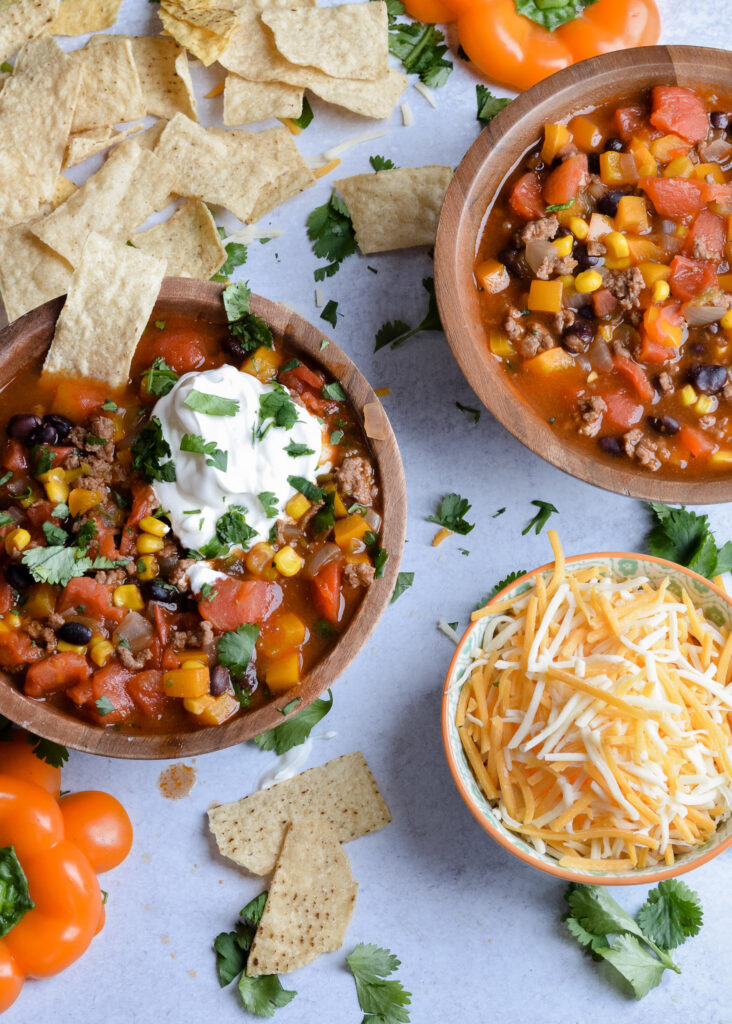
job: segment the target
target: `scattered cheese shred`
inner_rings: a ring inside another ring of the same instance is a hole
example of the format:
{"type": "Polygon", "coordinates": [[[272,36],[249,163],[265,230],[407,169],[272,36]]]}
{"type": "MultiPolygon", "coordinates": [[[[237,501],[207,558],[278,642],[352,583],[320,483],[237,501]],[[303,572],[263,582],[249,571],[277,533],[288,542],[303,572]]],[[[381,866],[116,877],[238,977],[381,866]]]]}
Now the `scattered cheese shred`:
{"type": "Polygon", "coordinates": [[[657,585],[644,577],[613,579],[604,567],[567,567],[556,531],[548,531],[556,559],[552,573],[532,578],[529,590],[475,612],[473,619],[486,618],[483,638],[462,684],[456,720],[465,752],[477,780],[504,825],[568,868],[614,872],[665,864],[705,843],[732,811],[732,631],[712,625],[690,595],[667,578],[657,585]]]}
{"type": "Polygon", "coordinates": [[[382,129],[361,133],[331,148],[323,153],[323,157],[325,161],[329,162],[339,157],[349,149],[361,143],[383,137],[388,134],[388,129],[382,129]]]}
{"type": "MultiPolygon", "coordinates": [[[[436,628],[457,645],[460,641],[460,636],[452,626],[444,619],[439,619],[436,628]]],[[[482,724],[480,720],[476,719],[477,724],[482,724]]]]}
{"type": "Polygon", "coordinates": [[[339,158],[335,158],[313,169],[313,173],[316,178],[320,178],[325,176],[337,168],[341,164],[341,160],[339,158]]]}
{"type": "Polygon", "coordinates": [[[403,126],[411,126],[414,121],[413,113],[410,104],[406,101],[401,104],[401,109],[403,126]]]}
{"type": "Polygon", "coordinates": [[[390,387],[384,387],[375,389],[374,394],[378,397],[386,397],[390,395],[390,387]]]}
{"type": "Polygon", "coordinates": [[[452,531],[443,526],[436,534],[432,542],[432,546],[437,546],[450,536],[452,535],[452,531]]]}
{"type": "Polygon", "coordinates": [[[225,83],[223,80],[206,94],[204,98],[213,98],[223,93],[224,91],[225,83]]]}
{"type": "Polygon", "coordinates": [[[420,81],[415,81],[414,86],[415,90],[420,93],[431,106],[436,109],[437,105],[433,94],[429,87],[420,81]]]}
{"type": "Polygon", "coordinates": [[[294,135],[298,135],[302,133],[303,129],[298,126],[293,119],[285,117],[286,118],[279,118],[282,124],[294,135]]]}
{"type": "Polygon", "coordinates": [[[267,229],[262,229],[254,225],[244,225],[242,228],[238,229],[222,240],[222,244],[226,245],[232,242],[238,242],[242,244],[250,244],[255,241],[262,240],[268,240],[280,237],[282,234],[282,230],[273,228],[267,229]]]}
{"type": "Polygon", "coordinates": [[[314,294],[314,301],[316,308],[321,308],[324,304],[324,297],[323,290],[319,288],[316,288],[314,294]]]}

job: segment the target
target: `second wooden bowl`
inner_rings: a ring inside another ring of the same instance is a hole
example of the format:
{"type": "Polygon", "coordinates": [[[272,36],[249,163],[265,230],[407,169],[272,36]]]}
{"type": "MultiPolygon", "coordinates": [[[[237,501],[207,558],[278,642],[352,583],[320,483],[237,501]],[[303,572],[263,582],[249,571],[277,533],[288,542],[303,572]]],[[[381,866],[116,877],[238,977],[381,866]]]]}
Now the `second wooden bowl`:
{"type": "MultiPolygon", "coordinates": [[[[0,714],[35,734],[77,750],[109,756],[136,759],[175,758],[205,753],[240,743],[282,723],[280,709],[295,697],[300,698],[299,711],[321,695],[339,678],[364,645],[391,599],[404,545],[406,525],[406,488],[400,453],[387,418],[385,438],[369,442],[375,461],[383,498],[382,544],[389,554],[383,577],[369,588],[336,646],[320,660],[295,689],[272,700],[262,708],[238,716],[220,726],[179,733],[133,735],[94,725],[49,704],[27,697],[7,674],[0,672],[0,714]]],[[[323,332],[283,306],[254,295],[251,300],[251,310],[265,320],[277,338],[284,338],[287,347],[340,382],[355,413],[362,418],[364,404],[378,401],[370,385],[346,354],[333,342],[322,348],[323,332]]],[[[40,356],[48,349],[65,298],[58,298],[33,310],[0,332],[0,388],[23,367],[40,356]]],[[[163,282],[154,313],[187,316],[213,323],[227,323],[221,299],[222,286],[198,280],[170,278],[163,282]]]]}
{"type": "Polygon", "coordinates": [[[447,192],[438,227],[435,254],[435,286],[440,315],[450,346],[465,376],[484,405],[523,444],[555,466],[587,482],[621,494],[650,500],[687,503],[716,503],[732,500],[732,473],[715,473],[687,480],[650,472],[633,463],[613,463],[564,441],[521,394],[489,351],[472,270],[482,228],[494,199],[508,175],[540,139],[543,125],[567,120],[572,114],[657,85],[702,86],[724,94],[732,93],[732,53],[717,49],[687,46],[652,46],[609,53],[581,62],[546,79],[514,99],[481,133],[461,162],[447,192]]]}

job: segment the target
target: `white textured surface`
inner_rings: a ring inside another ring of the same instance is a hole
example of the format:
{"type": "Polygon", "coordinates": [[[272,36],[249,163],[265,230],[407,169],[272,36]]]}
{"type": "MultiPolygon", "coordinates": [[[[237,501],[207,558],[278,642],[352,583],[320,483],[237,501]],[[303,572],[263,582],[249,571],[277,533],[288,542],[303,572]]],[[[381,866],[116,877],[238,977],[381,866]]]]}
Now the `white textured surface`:
{"type": "MultiPolygon", "coordinates": [[[[550,552],[544,535],[520,537],[535,497],[551,501],[561,510],[556,521],[568,552],[642,548],[647,519],[641,503],[599,492],[562,474],[531,455],[485,413],[476,427],[453,404],[478,405],[440,335],[421,336],[398,349],[373,353],[373,334],[386,318],[418,322],[427,304],[419,281],[432,272],[426,251],[349,258],[338,275],[322,286],[325,299],[337,299],[342,316],[333,335],[377,387],[392,387],[385,404],[404,455],[411,515],[403,569],[416,571],[415,586],[388,610],[368,646],[335,688],[335,708],[316,731],[337,730],[336,738],[315,741],[309,765],[358,748],[365,753],[395,818],[387,829],[347,845],[360,893],[345,948],[284,979],[299,995],[275,1016],[279,1024],[360,1024],[362,1017],[343,957],[359,940],[388,946],[403,960],[399,975],[413,995],[412,1024],[483,1024],[613,1022],[728,1024],[732,1019],[729,939],[732,908],[729,852],[686,878],[701,894],[707,920],[700,935],[677,952],[684,975],[669,977],[639,1005],[617,992],[562,928],[563,884],[520,864],[491,841],[460,801],[445,764],[439,728],[440,686],[454,646],[434,627],[439,618],[464,622],[476,600],[509,570],[546,562],[550,552]],[[434,527],[425,521],[442,492],[454,489],[471,498],[477,526],[471,535],[430,548],[434,527]],[[505,515],[489,518],[502,505],[505,515]]],[[[261,886],[215,855],[206,835],[204,812],[211,802],[235,799],[253,789],[274,758],[249,744],[194,760],[199,779],[189,797],[175,803],[160,797],[156,781],[164,763],[115,762],[73,753],[63,781],[66,789],[107,788],[127,803],[137,832],[127,863],[101,880],[110,893],[106,927],[81,962],[54,980],[29,984],[5,1019],[11,1024],[43,1020],[59,1024],[143,1024],[247,1021],[232,989],[218,990],[210,944],[218,931],[231,928],[241,907],[261,886]]],[[[404,129],[398,109],[386,138],[349,150],[335,177],[367,171],[369,154],[382,153],[399,164],[456,163],[476,134],[474,79],[457,66],[446,88],[435,91],[436,111],[410,87],[415,124],[404,129]]],[[[304,217],[331,192],[327,179],[265,220],[284,232],[275,242],[251,244],[245,274],[257,292],[292,304],[317,324],[312,272],[316,264],[305,236],[304,217]]],[[[723,45],[732,23],[732,4],[663,0],[664,41],[723,45]]],[[[315,123],[297,140],[306,155],[315,154],[372,125],[314,101],[315,123]]],[[[117,29],[138,34],[155,29],[155,6],[144,0],[124,0],[117,29]]],[[[220,76],[218,68],[200,76],[194,67],[201,117],[220,124],[221,98],[201,99],[220,76]]],[[[732,514],[719,507],[711,515],[720,537],[732,537],[732,514]]],[[[644,900],[641,887],[613,892],[632,911],[644,900]]]]}

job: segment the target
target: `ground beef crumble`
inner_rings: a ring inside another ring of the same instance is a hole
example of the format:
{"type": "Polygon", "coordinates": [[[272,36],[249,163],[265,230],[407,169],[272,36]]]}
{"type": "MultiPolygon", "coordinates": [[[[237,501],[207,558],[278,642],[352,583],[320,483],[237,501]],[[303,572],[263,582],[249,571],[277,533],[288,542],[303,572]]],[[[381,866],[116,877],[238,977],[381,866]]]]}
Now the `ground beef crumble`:
{"type": "Polygon", "coordinates": [[[347,585],[354,586],[370,586],[374,579],[375,575],[375,570],[374,565],[364,564],[349,564],[345,567],[344,574],[344,580],[347,585]]]}
{"type": "Polygon", "coordinates": [[[523,243],[533,240],[548,240],[553,239],[557,232],[559,227],[559,223],[558,219],[553,213],[542,218],[531,221],[524,226],[520,232],[519,237],[523,243]]]}
{"type": "Polygon", "coordinates": [[[341,465],[335,471],[334,475],[338,489],[348,495],[352,496],[360,505],[371,505],[374,498],[373,468],[364,457],[359,455],[346,456],[341,465]]]}
{"type": "Polygon", "coordinates": [[[608,271],[604,276],[605,285],[615,297],[624,310],[638,309],[639,305],[639,297],[646,284],[638,267],[634,267],[629,269],[620,271],[608,271]]]}
{"type": "Polygon", "coordinates": [[[607,408],[605,401],[599,396],[594,396],[582,400],[580,403],[580,418],[581,424],[579,428],[579,433],[585,436],[592,437],[596,435],[600,428],[602,421],[603,414],[607,408]]]}
{"type": "Polygon", "coordinates": [[[638,461],[643,467],[653,471],[660,469],[661,463],[656,453],[657,447],[656,443],[646,438],[642,430],[638,428],[634,428],[623,436],[624,449],[627,456],[638,461]]]}
{"type": "Polygon", "coordinates": [[[152,652],[150,648],[146,648],[135,655],[129,648],[122,646],[117,646],[117,654],[123,666],[128,669],[135,671],[143,669],[145,664],[152,657],[152,652]]]}
{"type": "Polygon", "coordinates": [[[521,311],[513,307],[509,307],[504,323],[504,329],[509,338],[514,344],[523,358],[531,358],[539,352],[555,347],[555,341],[550,331],[539,323],[522,316],[521,311]]]}

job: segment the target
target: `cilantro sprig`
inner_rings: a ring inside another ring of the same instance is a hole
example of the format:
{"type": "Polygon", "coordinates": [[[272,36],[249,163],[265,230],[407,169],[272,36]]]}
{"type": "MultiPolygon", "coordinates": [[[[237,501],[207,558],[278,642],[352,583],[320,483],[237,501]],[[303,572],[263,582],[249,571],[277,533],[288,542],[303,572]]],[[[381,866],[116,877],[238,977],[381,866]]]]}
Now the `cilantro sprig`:
{"type": "Polygon", "coordinates": [[[261,395],[259,401],[259,416],[255,434],[255,439],[261,441],[271,427],[277,427],[288,430],[292,428],[298,419],[297,410],[287,390],[280,384],[273,384],[273,390],[261,395]]]}
{"type": "Polygon", "coordinates": [[[546,524],[552,514],[558,514],[559,510],[552,504],[539,499],[530,502],[539,510],[526,526],[522,532],[522,536],[528,534],[533,527],[535,532],[538,535],[546,524]]]}
{"type": "Polygon", "coordinates": [[[170,392],[178,380],[178,375],[167,363],[162,357],[156,357],[151,366],[142,374],[144,390],[151,396],[162,397],[170,392]]]}
{"type": "Polygon", "coordinates": [[[442,496],[437,515],[430,515],[427,520],[458,534],[466,535],[474,529],[475,524],[468,523],[464,518],[472,506],[468,500],[457,493],[452,492],[442,496]]]}
{"type": "Polygon", "coordinates": [[[228,285],[221,294],[228,321],[229,334],[241,346],[242,354],[251,352],[260,347],[271,349],[273,344],[273,334],[263,319],[250,311],[250,302],[251,290],[248,286],[248,282],[239,281],[228,285]]]}
{"type": "Polygon", "coordinates": [[[279,755],[283,754],[294,747],[300,745],[309,737],[312,730],[330,711],[333,705],[332,691],[328,690],[328,698],[318,698],[301,711],[274,728],[254,738],[253,742],[263,750],[268,751],[273,750],[279,755]]]}
{"type": "Polygon", "coordinates": [[[698,895],[676,878],[662,882],[648,894],[648,898],[635,917],[629,914],[600,886],[570,885],[565,895],[569,909],[563,917],[571,934],[597,960],[601,959],[610,964],[631,989],[636,999],[640,999],[660,983],[666,970],[682,973],[671,957],[670,952],[699,931],[702,923],[702,909],[698,895]]]}
{"type": "Polygon", "coordinates": [[[405,1008],[411,1004],[411,995],[397,979],[390,978],[400,965],[399,959],[389,951],[374,944],[359,943],[345,959],[354,978],[359,1006],[365,1015],[362,1024],[409,1024],[410,1018],[409,1011],[405,1008]]]}
{"type": "Polygon", "coordinates": [[[476,86],[477,118],[482,127],[486,125],[503,109],[512,101],[508,98],[494,96],[488,87],[478,83],[476,86]]]}
{"type": "Polygon", "coordinates": [[[163,436],[161,423],[157,416],[152,416],[148,422],[138,433],[131,448],[132,458],[132,468],[140,473],[149,482],[156,481],[173,482],[176,478],[175,464],[171,461],[165,461],[172,453],[169,445],[163,436]]]}
{"type": "Polygon", "coordinates": [[[201,435],[191,434],[185,433],[182,438],[180,445],[181,451],[196,454],[204,454],[206,465],[213,467],[225,472],[228,465],[228,453],[217,448],[215,440],[207,443],[201,435]]]}
{"type": "MultiPolygon", "coordinates": [[[[233,679],[240,680],[245,674],[254,653],[255,644],[259,634],[259,625],[248,623],[240,625],[236,630],[225,632],[218,641],[217,648],[217,656],[219,663],[228,668],[233,679]]],[[[249,696],[241,691],[235,682],[234,687],[236,695],[240,702],[246,706],[249,696]]]]}
{"type": "MultiPolygon", "coordinates": [[[[234,270],[246,262],[248,254],[247,246],[241,243],[235,242],[230,242],[224,246],[227,257],[225,261],[211,280],[217,282],[227,282],[234,270]]],[[[225,228],[217,225],[217,231],[222,241],[227,237],[227,232],[225,228]]]]}
{"type": "Polygon", "coordinates": [[[391,169],[395,169],[397,167],[392,160],[380,155],[373,155],[369,157],[369,162],[374,171],[378,171],[391,169]]]}
{"type": "Polygon", "coordinates": [[[403,571],[398,573],[393,593],[389,603],[395,603],[413,584],[415,576],[415,572],[409,572],[403,571]]]}
{"type": "Polygon", "coordinates": [[[447,50],[444,34],[433,25],[426,25],[417,21],[407,22],[398,22],[396,18],[405,14],[405,6],[398,0],[388,0],[387,6],[389,29],[389,51],[400,60],[406,72],[410,74],[417,74],[425,85],[435,88],[444,86],[453,68],[452,62],[443,58],[447,50]]]}
{"type": "Polygon", "coordinates": [[[720,549],[709,526],[708,516],[686,510],[683,506],[675,508],[659,503],[649,503],[653,519],[653,525],[647,537],[648,550],[654,556],[664,558],[685,566],[708,578],[732,570],[732,542],[726,542],[720,549]]]}
{"type": "Polygon", "coordinates": [[[389,345],[394,348],[401,345],[410,338],[422,332],[429,331],[442,331],[443,329],[438,312],[434,286],[434,279],[430,277],[422,279],[422,285],[429,295],[427,312],[421,322],[415,328],[410,328],[408,324],[400,320],[391,321],[384,323],[375,336],[375,352],[389,345]]]}
{"type": "Polygon", "coordinates": [[[314,280],[322,281],[333,276],[339,269],[343,260],[356,252],[355,233],[349,212],[343,200],[334,191],[329,201],[312,211],[307,220],[307,234],[312,243],[312,250],[316,256],[330,261],[326,266],[317,268],[314,273],[314,280]]]}
{"type": "Polygon", "coordinates": [[[481,609],[494,597],[505,588],[526,574],[527,570],[523,569],[510,572],[502,579],[497,582],[494,586],[476,605],[475,610],[481,609]]]}

